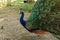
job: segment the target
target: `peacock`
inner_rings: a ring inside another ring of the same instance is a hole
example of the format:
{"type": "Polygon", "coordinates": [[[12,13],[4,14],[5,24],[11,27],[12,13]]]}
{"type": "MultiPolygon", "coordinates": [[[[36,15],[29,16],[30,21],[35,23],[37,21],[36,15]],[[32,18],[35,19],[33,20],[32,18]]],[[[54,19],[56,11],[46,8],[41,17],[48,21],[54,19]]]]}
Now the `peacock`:
{"type": "Polygon", "coordinates": [[[59,13],[60,15],[60,4],[59,6],[60,0],[37,0],[37,1],[34,6],[30,14],[30,15],[26,21],[24,19],[24,12],[22,11],[20,11],[21,16],[20,17],[20,22],[23,26],[25,28],[30,32],[36,33],[41,34],[39,33],[45,34],[43,33],[49,32],[54,34],[60,37],[60,20],[59,15],[60,17],[59,13]]]}

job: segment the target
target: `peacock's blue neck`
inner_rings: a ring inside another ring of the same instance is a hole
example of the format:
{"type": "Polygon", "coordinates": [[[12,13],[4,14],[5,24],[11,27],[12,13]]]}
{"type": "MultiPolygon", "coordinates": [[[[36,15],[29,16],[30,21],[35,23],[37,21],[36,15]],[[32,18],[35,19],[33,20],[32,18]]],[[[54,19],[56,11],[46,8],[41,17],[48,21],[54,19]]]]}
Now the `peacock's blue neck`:
{"type": "Polygon", "coordinates": [[[26,21],[24,19],[24,12],[21,12],[20,22],[23,26],[25,28],[29,31],[31,32],[35,29],[33,29],[30,30],[26,28],[26,21]]]}
{"type": "Polygon", "coordinates": [[[24,13],[22,11],[20,19],[21,24],[25,27],[26,23],[23,18],[24,18],[24,13]]]}
{"type": "Polygon", "coordinates": [[[29,31],[26,27],[26,21],[22,18],[24,18],[24,12],[21,12],[20,22],[23,26],[25,28],[29,31]]]}
{"type": "Polygon", "coordinates": [[[24,19],[24,12],[21,12],[20,22],[23,26],[25,28],[29,31],[31,32],[32,30],[27,29],[26,26],[26,21],[24,19]]]}

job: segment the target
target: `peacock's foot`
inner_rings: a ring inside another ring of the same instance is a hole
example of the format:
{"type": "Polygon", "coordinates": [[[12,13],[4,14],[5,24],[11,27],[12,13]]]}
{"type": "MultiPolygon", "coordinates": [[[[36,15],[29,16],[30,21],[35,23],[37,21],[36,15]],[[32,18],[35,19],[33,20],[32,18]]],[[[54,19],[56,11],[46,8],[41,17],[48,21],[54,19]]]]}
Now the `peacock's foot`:
{"type": "Polygon", "coordinates": [[[48,31],[40,30],[37,30],[33,31],[33,33],[38,34],[46,34],[47,32],[48,31]]]}

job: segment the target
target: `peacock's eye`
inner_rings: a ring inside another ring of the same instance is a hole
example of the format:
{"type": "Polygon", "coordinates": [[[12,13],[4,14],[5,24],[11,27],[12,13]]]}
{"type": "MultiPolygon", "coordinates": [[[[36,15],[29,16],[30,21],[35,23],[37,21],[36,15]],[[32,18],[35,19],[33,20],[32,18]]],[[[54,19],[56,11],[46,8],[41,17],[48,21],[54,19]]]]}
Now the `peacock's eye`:
{"type": "Polygon", "coordinates": [[[44,9],[44,7],[42,5],[39,9],[39,11],[43,11],[44,9]]]}
{"type": "Polygon", "coordinates": [[[46,8],[44,12],[50,12],[50,8],[46,8]]]}
{"type": "Polygon", "coordinates": [[[41,19],[41,16],[39,16],[39,19],[41,19]]]}
{"type": "Polygon", "coordinates": [[[33,9],[35,9],[39,7],[37,6],[39,5],[35,4],[33,9]]]}
{"type": "Polygon", "coordinates": [[[55,1],[51,1],[50,4],[50,6],[55,6],[55,1]]]}
{"type": "Polygon", "coordinates": [[[46,13],[45,13],[40,16],[45,17],[46,17],[46,13]]]}
{"type": "Polygon", "coordinates": [[[46,6],[50,4],[49,3],[48,1],[43,4],[46,5],[46,6]]]}
{"type": "Polygon", "coordinates": [[[57,14],[59,13],[54,13],[57,14]]]}
{"type": "Polygon", "coordinates": [[[45,0],[38,0],[38,2],[43,2],[45,0]]]}
{"type": "Polygon", "coordinates": [[[54,17],[51,16],[48,18],[49,22],[47,23],[54,21],[54,17]]]}
{"type": "Polygon", "coordinates": [[[60,14],[60,11],[59,13],[58,11],[53,14],[56,15],[56,16],[60,14]]]}
{"type": "Polygon", "coordinates": [[[39,7],[40,5],[40,7],[43,6],[43,3],[40,3],[39,7]]]}

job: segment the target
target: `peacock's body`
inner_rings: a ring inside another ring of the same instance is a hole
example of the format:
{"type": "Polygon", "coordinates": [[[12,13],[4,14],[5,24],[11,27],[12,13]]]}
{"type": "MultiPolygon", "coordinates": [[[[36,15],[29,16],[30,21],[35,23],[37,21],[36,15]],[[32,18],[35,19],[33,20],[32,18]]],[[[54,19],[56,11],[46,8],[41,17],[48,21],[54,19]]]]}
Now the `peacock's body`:
{"type": "MultiPolygon", "coordinates": [[[[33,8],[29,17],[26,21],[25,28],[29,30],[27,31],[33,32],[31,31],[40,30],[44,30],[55,34],[59,36],[60,36],[60,18],[58,18],[60,15],[59,16],[60,12],[60,5],[59,4],[60,0],[37,0],[37,1],[33,8]],[[58,19],[58,20],[57,21],[57,19],[58,19]]],[[[22,25],[23,25],[23,24],[22,23],[22,25]]]]}

